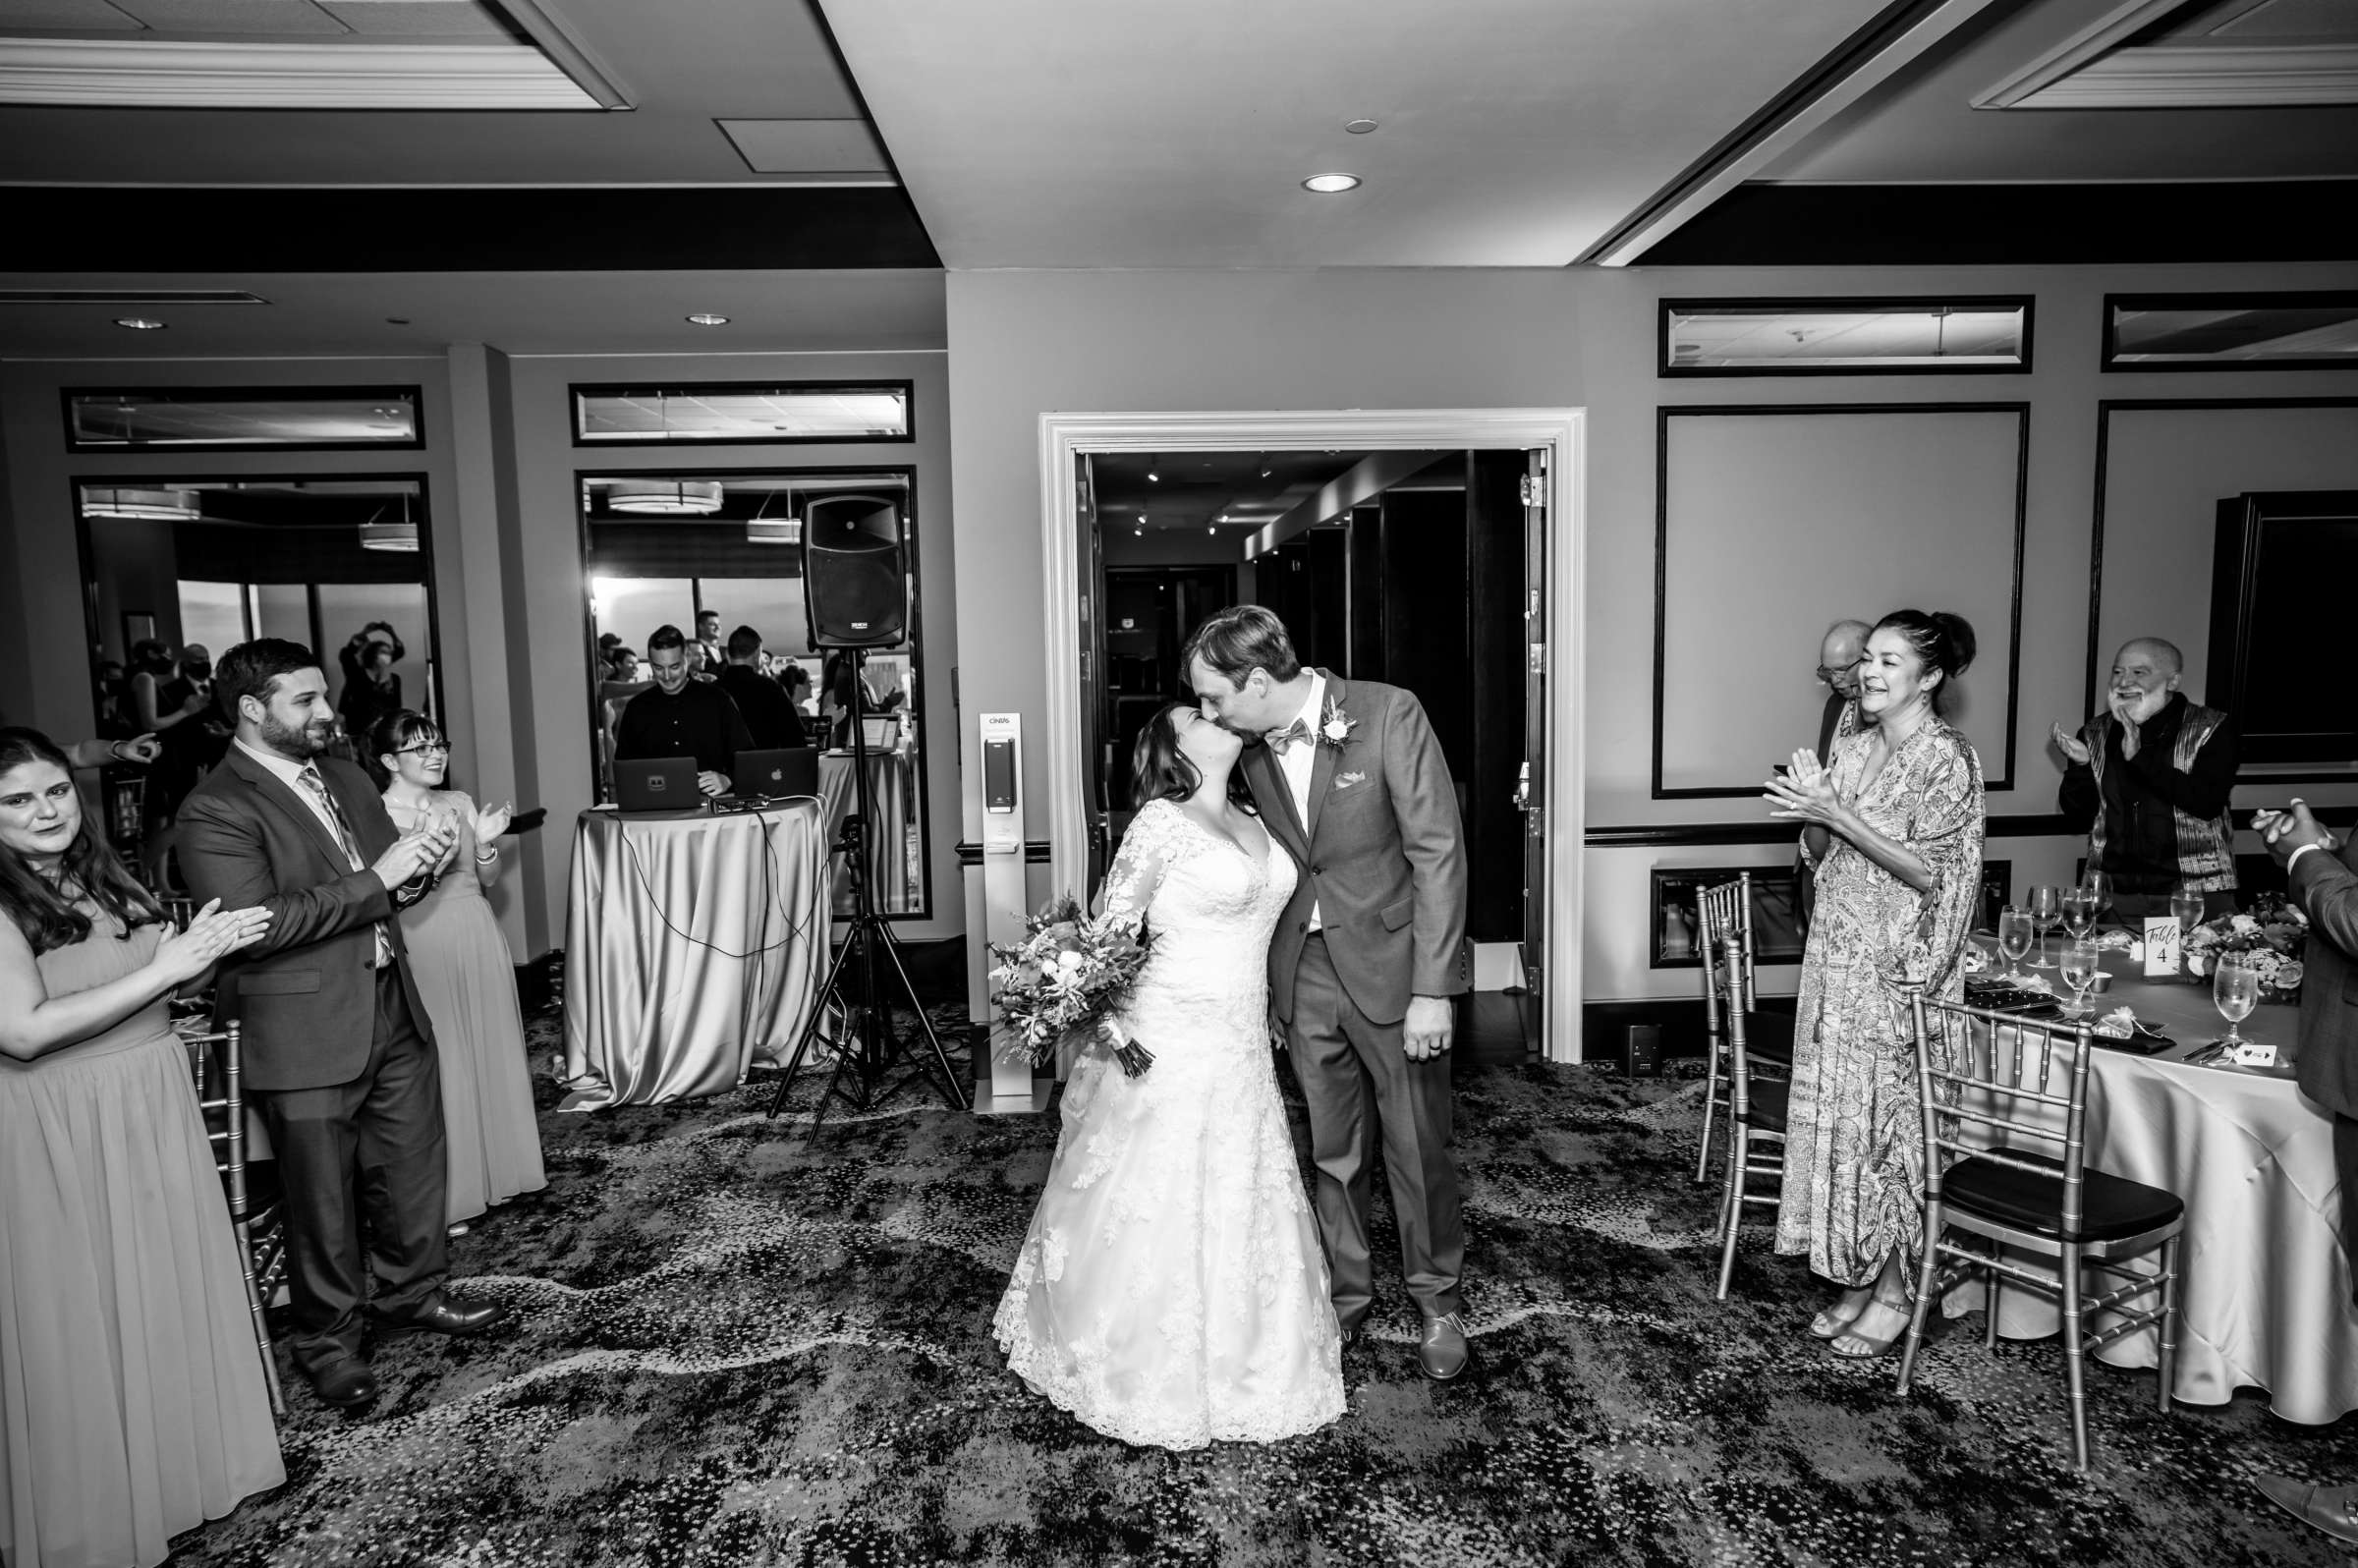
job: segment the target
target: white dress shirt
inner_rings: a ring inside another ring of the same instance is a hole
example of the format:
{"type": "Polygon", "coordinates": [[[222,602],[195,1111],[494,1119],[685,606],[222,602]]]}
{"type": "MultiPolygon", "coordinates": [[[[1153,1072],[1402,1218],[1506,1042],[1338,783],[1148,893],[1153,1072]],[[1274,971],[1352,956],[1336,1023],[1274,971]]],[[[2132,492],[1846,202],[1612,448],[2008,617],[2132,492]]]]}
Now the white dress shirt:
{"type": "MultiPolygon", "coordinates": [[[[1297,715],[1310,730],[1309,739],[1291,745],[1275,758],[1286,781],[1298,820],[1302,823],[1306,838],[1309,830],[1309,803],[1318,747],[1322,744],[1317,731],[1322,711],[1326,685],[1323,674],[1313,668],[1311,688],[1303,709],[1297,715]]],[[[1317,931],[1323,927],[1315,898],[1308,919],[1308,930],[1317,931]]],[[[1278,729],[1288,728],[1293,721],[1289,720],[1278,729]]]]}

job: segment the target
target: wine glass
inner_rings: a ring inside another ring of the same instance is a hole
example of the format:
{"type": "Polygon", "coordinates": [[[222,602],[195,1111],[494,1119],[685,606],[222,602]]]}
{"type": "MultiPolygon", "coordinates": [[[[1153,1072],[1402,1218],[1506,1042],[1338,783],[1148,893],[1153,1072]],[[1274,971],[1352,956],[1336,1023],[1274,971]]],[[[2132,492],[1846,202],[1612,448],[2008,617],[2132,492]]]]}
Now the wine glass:
{"type": "Polygon", "coordinates": [[[2008,971],[2002,978],[2007,984],[2019,985],[2030,978],[2020,972],[2020,962],[2029,950],[2032,938],[2033,923],[2028,913],[2020,908],[2009,906],[2000,911],[1997,929],[1999,949],[2008,961],[2008,971]]]}
{"type": "Polygon", "coordinates": [[[2101,918],[2105,910],[2110,906],[2112,890],[2108,875],[2100,868],[2091,865],[2084,870],[2079,883],[2079,890],[2089,898],[2094,917],[2101,918]]]}
{"type": "Polygon", "coordinates": [[[2060,889],[2055,885],[2044,884],[2033,887],[2029,911],[2038,938],[2038,955],[2033,961],[2033,968],[2053,968],[2047,955],[2047,938],[2061,916],[2060,889]]]}
{"type": "Polygon", "coordinates": [[[2206,907],[2204,895],[2198,891],[2182,887],[2171,892],[2168,909],[2180,927],[2180,952],[2184,951],[2186,940],[2195,926],[2200,924],[2206,907]]]}
{"type": "Polygon", "coordinates": [[[2076,888],[2063,894],[2062,920],[2065,926],[2075,941],[2089,937],[2094,927],[2100,906],[2098,895],[2083,888],[2076,888]]]}
{"type": "Polygon", "coordinates": [[[2236,1027],[2256,1006],[2259,995],[2259,975],[2257,970],[2239,956],[2221,955],[2214,974],[2214,1003],[2229,1025],[2226,1035],[2214,1043],[2214,1057],[2224,1055],[2244,1042],[2236,1027]]]}
{"type": "Polygon", "coordinates": [[[2072,990],[2071,1002],[2062,1010],[2062,1017],[2075,1019],[2083,1017],[2091,1010],[2085,1006],[2085,994],[2099,971],[2099,948],[2083,931],[2062,948],[2060,955],[2060,976],[2072,990]]]}

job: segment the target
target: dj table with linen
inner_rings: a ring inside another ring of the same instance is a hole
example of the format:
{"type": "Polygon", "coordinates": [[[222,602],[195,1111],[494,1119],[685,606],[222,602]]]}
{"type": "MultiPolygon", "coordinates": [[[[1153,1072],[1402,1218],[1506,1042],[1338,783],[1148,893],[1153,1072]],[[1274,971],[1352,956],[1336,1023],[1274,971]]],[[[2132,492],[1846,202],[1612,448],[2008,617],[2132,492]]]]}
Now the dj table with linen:
{"type": "MultiPolygon", "coordinates": [[[[2088,1162],[2112,1174],[2172,1191],[2186,1203],[2174,1398],[2193,1405],[2224,1405],[2239,1387],[2266,1389],[2275,1414],[2296,1423],[2324,1425],[2358,1407],[2358,1307],[2353,1307],[2351,1263],[2339,1230],[2339,1197],[2330,1115],[2300,1094],[2289,1070],[2193,1066],[2184,1061],[2224,1032],[2207,984],[2143,977],[2121,952],[2105,952],[2102,966],[2114,977],[2098,1010],[2126,1006],[2176,1042],[2152,1057],[2100,1046],[2093,1054],[2087,1115],[2088,1162]]],[[[2050,1299],[2009,1287],[2000,1298],[1999,1333],[2012,1338],[2043,1337],[2059,1331],[2059,1310],[2050,1299]]],[[[2290,1050],[2297,1029],[2297,1007],[2257,1008],[2240,1026],[2245,1038],[2290,1050]]],[[[2140,1369],[2158,1365],[2158,1336],[2150,1330],[2113,1341],[2097,1353],[2106,1363],[2140,1369]]],[[[1953,1311],[1979,1305],[1979,1288],[1969,1287],[1951,1301],[1953,1311]]],[[[2067,1090],[2059,1064],[2048,1087],[2059,1094],[2067,1090]]]]}
{"type": "Polygon", "coordinates": [[[814,1006],[829,953],[828,840],[821,802],[808,798],[754,812],[620,814],[605,807],[583,812],[577,821],[569,888],[564,996],[567,1094],[562,1111],[722,1093],[743,1083],[754,1058],[784,1060],[814,1006]]]}

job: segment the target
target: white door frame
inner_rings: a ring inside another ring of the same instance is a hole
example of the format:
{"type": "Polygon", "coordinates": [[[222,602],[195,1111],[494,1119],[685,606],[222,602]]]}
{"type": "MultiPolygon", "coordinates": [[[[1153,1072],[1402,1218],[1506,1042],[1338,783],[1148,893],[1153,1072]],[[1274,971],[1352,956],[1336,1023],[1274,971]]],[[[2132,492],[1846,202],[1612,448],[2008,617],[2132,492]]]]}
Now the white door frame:
{"type": "Polygon", "coordinates": [[[1046,621],[1045,761],[1052,893],[1085,894],[1089,844],[1078,628],[1082,625],[1076,459],[1099,452],[1351,450],[1544,449],[1547,452],[1549,532],[1545,824],[1548,845],[1542,1036],[1549,1060],[1580,1060],[1584,760],[1582,610],[1585,588],[1585,412],[1578,409],[1458,409],[1188,413],[1042,414],[1039,450],[1046,621]]]}

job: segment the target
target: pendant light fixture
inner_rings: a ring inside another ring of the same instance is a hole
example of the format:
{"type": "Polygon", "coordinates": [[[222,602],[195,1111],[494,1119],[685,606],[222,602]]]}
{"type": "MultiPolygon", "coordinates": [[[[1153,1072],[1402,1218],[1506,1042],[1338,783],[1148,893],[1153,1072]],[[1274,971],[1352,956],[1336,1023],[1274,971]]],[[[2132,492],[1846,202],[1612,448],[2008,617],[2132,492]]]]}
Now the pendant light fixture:
{"type": "Polygon", "coordinates": [[[606,503],[608,510],[630,514],[671,516],[708,516],[721,510],[723,488],[718,481],[670,479],[664,480],[616,479],[607,486],[606,503]]]}
{"type": "Polygon", "coordinates": [[[419,527],[409,518],[408,495],[405,491],[401,498],[402,520],[396,523],[380,523],[382,508],[360,528],[360,544],[364,550],[406,553],[416,553],[420,548],[419,527]]]}
{"type": "Polygon", "coordinates": [[[141,521],[193,521],[199,517],[200,509],[194,496],[185,490],[106,487],[85,487],[83,491],[83,510],[85,516],[141,521]]]}

